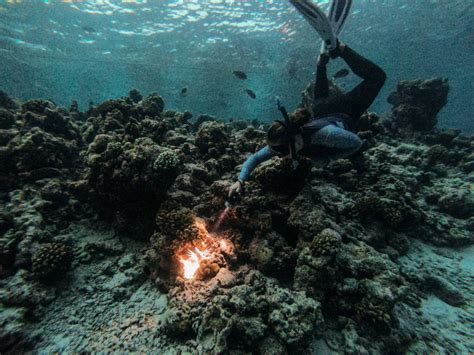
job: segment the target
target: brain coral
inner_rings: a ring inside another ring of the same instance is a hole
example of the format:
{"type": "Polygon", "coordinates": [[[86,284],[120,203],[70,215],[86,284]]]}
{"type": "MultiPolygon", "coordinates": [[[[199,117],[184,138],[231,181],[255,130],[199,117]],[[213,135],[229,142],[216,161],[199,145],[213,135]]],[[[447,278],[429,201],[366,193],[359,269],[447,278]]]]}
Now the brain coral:
{"type": "Polygon", "coordinates": [[[66,245],[62,243],[45,243],[40,246],[32,257],[32,271],[35,277],[35,278],[46,281],[54,281],[55,278],[60,278],[69,269],[72,258],[72,254],[70,248],[66,245]]]}
{"type": "Polygon", "coordinates": [[[331,255],[335,254],[340,247],[341,241],[341,236],[335,231],[331,229],[327,228],[322,231],[322,232],[315,236],[312,242],[311,246],[312,252],[316,255],[331,255]]]}

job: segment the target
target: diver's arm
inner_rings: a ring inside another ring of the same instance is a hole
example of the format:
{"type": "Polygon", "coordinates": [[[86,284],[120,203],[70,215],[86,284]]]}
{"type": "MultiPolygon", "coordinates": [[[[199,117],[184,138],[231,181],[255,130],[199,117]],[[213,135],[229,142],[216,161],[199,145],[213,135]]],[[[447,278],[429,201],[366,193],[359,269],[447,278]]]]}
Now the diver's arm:
{"type": "Polygon", "coordinates": [[[276,153],[271,150],[269,146],[265,146],[265,147],[261,149],[247,159],[243,165],[241,171],[239,175],[239,181],[243,182],[247,180],[254,169],[261,163],[272,158],[276,153]]]}

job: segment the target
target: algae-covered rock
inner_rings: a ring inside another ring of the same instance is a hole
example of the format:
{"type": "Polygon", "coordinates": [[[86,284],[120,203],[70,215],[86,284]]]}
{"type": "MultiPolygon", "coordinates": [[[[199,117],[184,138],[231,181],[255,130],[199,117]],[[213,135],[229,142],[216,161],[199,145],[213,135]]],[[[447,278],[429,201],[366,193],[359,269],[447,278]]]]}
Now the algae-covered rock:
{"type": "Polygon", "coordinates": [[[472,193],[466,192],[452,192],[440,197],[437,203],[441,211],[448,213],[455,217],[460,218],[468,218],[474,216],[474,197],[472,193]]]}
{"type": "Polygon", "coordinates": [[[401,196],[385,194],[385,196],[390,196],[390,198],[385,197],[381,197],[373,193],[369,193],[358,198],[355,202],[355,210],[361,219],[367,221],[373,220],[374,218],[382,222],[385,226],[396,229],[408,228],[411,223],[422,218],[421,213],[412,206],[404,199],[401,196]]]}
{"type": "Polygon", "coordinates": [[[24,340],[26,334],[25,333],[24,328],[26,321],[26,316],[27,308],[5,308],[0,303],[0,351],[2,352],[6,351],[19,344],[24,340]]]}
{"type": "Polygon", "coordinates": [[[433,129],[437,123],[437,115],[442,108],[446,105],[449,88],[447,79],[443,78],[434,78],[436,79],[424,80],[402,81],[398,83],[396,91],[391,93],[387,101],[393,105],[392,112],[392,117],[397,127],[415,131],[427,131],[433,129]]]}
{"type": "Polygon", "coordinates": [[[319,301],[323,301],[333,290],[335,286],[337,268],[335,266],[334,262],[330,256],[315,256],[310,248],[304,248],[299,254],[295,270],[294,279],[294,285],[295,289],[306,292],[309,295],[319,301]]]}
{"type": "Polygon", "coordinates": [[[156,93],[152,93],[146,98],[142,101],[142,105],[144,114],[149,116],[151,117],[155,117],[161,114],[163,111],[165,103],[161,96],[160,96],[156,93]]]}
{"type": "Polygon", "coordinates": [[[199,148],[200,152],[214,158],[220,156],[224,151],[228,144],[229,138],[226,129],[225,124],[213,121],[204,121],[199,127],[196,137],[195,144],[199,148]]]}
{"type": "Polygon", "coordinates": [[[450,162],[450,157],[449,150],[445,147],[443,145],[437,144],[438,145],[434,145],[428,149],[426,153],[426,158],[429,165],[434,164],[440,162],[445,164],[450,162]]]}
{"type": "Polygon", "coordinates": [[[294,193],[300,190],[304,184],[311,169],[311,164],[309,159],[301,158],[297,167],[295,168],[290,160],[275,158],[261,165],[255,172],[255,177],[265,190],[276,191],[281,191],[289,193],[294,193]]]}
{"type": "Polygon", "coordinates": [[[203,346],[203,351],[218,352],[228,349],[245,349],[249,351],[259,345],[263,352],[268,350],[275,345],[264,338],[267,334],[274,338],[286,351],[294,351],[306,348],[313,338],[322,333],[324,326],[319,303],[309,298],[302,292],[295,292],[282,288],[256,271],[245,271],[240,274],[234,274],[232,277],[242,281],[233,286],[220,288],[216,288],[214,292],[210,293],[197,285],[191,286],[194,290],[193,297],[181,292],[177,289],[173,300],[165,316],[165,331],[172,336],[190,336],[203,346]]]}
{"type": "Polygon", "coordinates": [[[4,91],[0,90],[0,107],[7,109],[14,109],[18,106],[16,104],[4,91]]]}
{"type": "Polygon", "coordinates": [[[176,177],[178,172],[178,159],[172,151],[164,149],[148,138],[137,139],[134,144],[129,143],[121,144],[118,136],[106,136],[98,135],[89,148],[86,158],[86,163],[89,169],[85,176],[89,184],[98,195],[93,197],[98,198],[103,202],[113,204],[114,209],[120,209],[123,205],[136,203],[144,205],[158,201],[163,198],[176,177]]]}
{"type": "Polygon", "coordinates": [[[143,97],[140,92],[136,89],[131,89],[133,90],[130,90],[128,95],[130,98],[135,103],[137,103],[141,101],[143,97]]]}
{"type": "Polygon", "coordinates": [[[378,327],[389,328],[391,320],[390,311],[387,307],[383,302],[372,297],[368,296],[369,297],[364,297],[360,303],[356,305],[356,316],[359,321],[365,321],[370,322],[373,326],[378,327]]]}
{"type": "Polygon", "coordinates": [[[14,114],[10,111],[6,109],[2,108],[0,108],[0,129],[4,130],[5,129],[11,129],[13,126],[15,122],[15,118],[14,114]]]}

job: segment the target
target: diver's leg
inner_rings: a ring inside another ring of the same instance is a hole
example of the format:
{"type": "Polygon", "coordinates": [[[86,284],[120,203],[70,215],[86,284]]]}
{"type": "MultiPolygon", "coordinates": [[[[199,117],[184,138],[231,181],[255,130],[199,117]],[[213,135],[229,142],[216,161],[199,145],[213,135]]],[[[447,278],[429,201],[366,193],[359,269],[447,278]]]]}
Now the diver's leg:
{"type": "Polygon", "coordinates": [[[355,134],[340,127],[333,125],[328,125],[312,135],[312,144],[314,144],[330,148],[336,148],[341,152],[340,156],[347,156],[359,150],[363,143],[361,139],[355,134]]]}
{"type": "Polygon", "coordinates": [[[314,89],[314,99],[316,100],[320,98],[328,96],[329,92],[329,84],[327,76],[327,64],[329,60],[329,56],[325,53],[321,53],[318,58],[317,64],[316,75],[316,79],[314,89]]]}
{"type": "Polygon", "coordinates": [[[344,60],[355,74],[363,79],[363,82],[347,93],[346,93],[340,98],[338,103],[339,107],[339,112],[345,113],[357,120],[370,106],[380,91],[386,79],[386,74],[381,68],[369,60],[360,55],[346,45],[342,45],[339,53],[340,57],[344,60]]]}

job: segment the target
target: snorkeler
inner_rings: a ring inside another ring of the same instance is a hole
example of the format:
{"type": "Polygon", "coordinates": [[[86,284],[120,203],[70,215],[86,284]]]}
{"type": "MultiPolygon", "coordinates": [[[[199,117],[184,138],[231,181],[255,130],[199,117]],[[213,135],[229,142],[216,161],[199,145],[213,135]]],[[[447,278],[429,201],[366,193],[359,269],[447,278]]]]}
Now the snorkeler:
{"type": "MultiPolygon", "coordinates": [[[[257,165],[275,156],[290,157],[296,165],[298,152],[316,158],[324,152],[325,156],[331,158],[337,158],[350,156],[359,150],[363,143],[361,139],[353,131],[359,118],[371,105],[381,89],[386,79],[386,74],[380,67],[357,53],[335,37],[334,32],[339,34],[343,24],[331,34],[318,32],[323,39],[323,49],[317,61],[316,81],[314,87],[314,99],[311,107],[296,110],[290,117],[279,103],[279,108],[285,119],[274,121],[267,132],[267,145],[251,156],[245,161],[237,180],[229,189],[229,198],[243,192],[243,185],[257,165]],[[329,85],[326,67],[330,59],[342,58],[356,75],[364,80],[350,91],[346,93],[335,93],[329,85]]],[[[308,0],[289,0],[295,6],[315,28],[321,23],[327,26],[328,18],[321,18],[322,11],[315,5],[308,0]],[[311,21],[315,15],[316,21],[311,21]]],[[[341,4],[348,1],[334,0],[331,12],[341,4]]]]}

